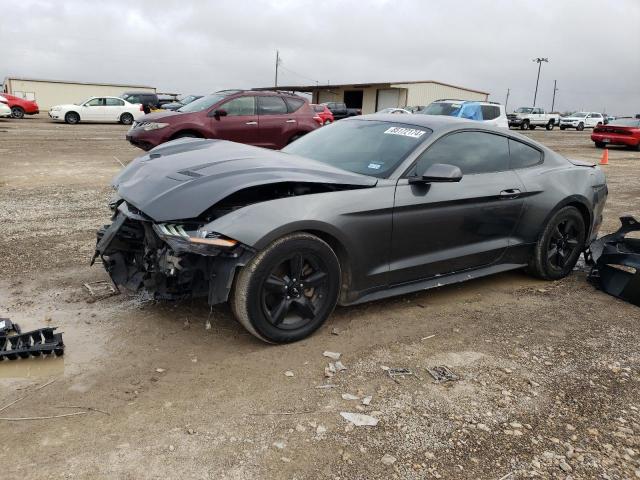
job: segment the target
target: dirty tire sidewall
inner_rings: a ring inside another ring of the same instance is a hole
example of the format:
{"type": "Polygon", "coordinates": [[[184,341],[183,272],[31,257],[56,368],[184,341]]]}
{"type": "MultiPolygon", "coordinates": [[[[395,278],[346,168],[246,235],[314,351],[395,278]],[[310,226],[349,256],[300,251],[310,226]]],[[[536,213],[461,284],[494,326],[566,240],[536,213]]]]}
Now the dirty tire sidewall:
{"type": "Polygon", "coordinates": [[[21,119],[24,117],[25,113],[24,109],[18,106],[15,106],[11,108],[11,115],[12,117],[17,119],[21,119]]]}
{"type": "Polygon", "coordinates": [[[527,269],[530,274],[539,278],[550,280],[557,280],[563,278],[569,274],[573,269],[584,248],[586,236],[586,226],[581,213],[574,206],[568,206],[562,208],[555,213],[547,223],[535,246],[534,253],[530,261],[527,269]],[[569,218],[575,220],[582,230],[578,248],[573,253],[562,271],[554,269],[550,266],[547,258],[547,254],[553,230],[560,223],[569,218]]]}
{"type": "Polygon", "coordinates": [[[328,244],[316,236],[302,232],[288,235],[276,240],[258,254],[246,265],[242,268],[237,276],[232,295],[231,307],[236,319],[253,335],[269,343],[287,343],[297,341],[309,336],[321,326],[333,311],[337,302],[340,289],[341,277],[341,270],[337,256],[328,244]],[[325,301],[321,306],[317,316],[313,321],[294,330],[283,330],[276,327],[269,322],[263,312],[261,302],[261,290],[264,279],[269,275],[273,268],[292,252],[306,252],[310,252],[319,257],[323,263],[327,273],[329,287],[325,301]]]}

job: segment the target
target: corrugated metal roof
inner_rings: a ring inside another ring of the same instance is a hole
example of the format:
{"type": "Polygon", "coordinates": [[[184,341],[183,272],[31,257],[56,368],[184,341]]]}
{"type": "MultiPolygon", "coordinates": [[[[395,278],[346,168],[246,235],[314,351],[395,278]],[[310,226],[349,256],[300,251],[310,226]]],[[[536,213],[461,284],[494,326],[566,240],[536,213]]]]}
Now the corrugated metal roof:
{"type": "Polygon", "coordinates": [[[125,87],[140,88],[155,89],[155,87],[148,86],[142,85],[122,84],[99,82],[87,82],[75,81],[61,80],[45,79],[22,77],[6,76],[4,80],[5,85],[9,80],[22,81],[38,82],[49,83],[73,84],[84,85],[97,85],[117,87],[125,87]]]}
{"type": "Polygon", "coordinates": [[[346,87],[357,88],[364,88],[378,86],[387,86],[403,84],[436,84],[482,94],[489,95],[489,92],[454,85],[432,80],[422,80],[418,81],[397,81],[385,82],[337,84],[323,85],[287,85],[289,86],[282,85],[275,87],[267,87],[255,88],[252,90],[280,90],[285,91],[289,90],[298,91],[303,91],[307,92],[321,89],[342,88],[346,87]]]}

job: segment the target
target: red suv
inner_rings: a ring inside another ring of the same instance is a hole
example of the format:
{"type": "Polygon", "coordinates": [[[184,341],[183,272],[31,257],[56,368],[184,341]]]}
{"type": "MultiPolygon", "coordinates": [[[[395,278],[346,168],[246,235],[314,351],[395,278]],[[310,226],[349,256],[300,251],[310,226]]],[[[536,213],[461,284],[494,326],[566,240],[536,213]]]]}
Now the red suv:
{"type": "Polygon", "coordinates": [[[8,105],[11,109],[13,118],[23,118],[25,114],[29,115],[38,114],[39,112],[39,107],[35,101],[28,100],[12,95],[4,93],[0,93],[4,97],[8,100],[8,105]]]}
{"type": "Polygon", "coordinates": [[[314,118],[314,113],[307,101],[298,96],[276,92],[260,91],[226,90],[203,97],[172,112],[161,112],[148,114],[135,121],[126,136],[127,141],[146,151],[166,141],[184,137],[192,137],[220,139],[275,149],[280,149],[297,138],[319,127],[314,118]]]}

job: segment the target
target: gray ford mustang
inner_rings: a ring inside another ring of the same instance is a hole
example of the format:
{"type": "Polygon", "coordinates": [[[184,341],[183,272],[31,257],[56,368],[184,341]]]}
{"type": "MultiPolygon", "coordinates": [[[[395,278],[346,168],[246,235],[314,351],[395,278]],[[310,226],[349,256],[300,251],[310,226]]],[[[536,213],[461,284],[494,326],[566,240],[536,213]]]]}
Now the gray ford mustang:
{"type": "Polygon", "coordinates": [[[211,305],[228,301],[237,319],[255,336],[273,343],[297,341],[311,334],[328,318],[336,304],[349,305],[458,282],[512,269],[526,268],[531,274],[544,279],[559,279],[570,273],[585,245],[596,237],[607,193],[605,176],[597,166],[568,159],[519,134],[464,120],[429,115],[371,115],[346,119],[310,133],[278,152],[226,141],[183,139],[164,144],[131,162],[114,180],[113,222],[99,230],[96,251],[115,284],[130,290],[146,290],[163,299],[205,296],[211,305]]]}

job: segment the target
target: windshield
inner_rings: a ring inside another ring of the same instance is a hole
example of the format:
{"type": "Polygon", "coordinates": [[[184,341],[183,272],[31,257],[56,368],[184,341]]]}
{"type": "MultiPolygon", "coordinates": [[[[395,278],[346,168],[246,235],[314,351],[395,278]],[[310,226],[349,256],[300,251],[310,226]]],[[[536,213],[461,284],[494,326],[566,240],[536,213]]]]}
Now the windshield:
{"type": "Polygon", "coordinates": [[[176,111],[183,112],[197,112],[202,111],[208,109],[222,100],[229,95],[226,93],[217,93],[208,95],[201,98],[181,107],[176,111]]]}
{"type": "Polygon", "coordinates": [[[532,112],[533,108],[525,107],[520,107],[522,108],[519,108],[514,112],[518,113],[522,113],[527,114],[532,112]]]}
{"type": "Polygon", "coordinates": [[[633,127],[640,128],[640,119],[637,119],[630,118],[626,119],[619,119],[613,120],[609,122],[608,126],[618,126],[633,127]]]}
{"type": "Polygon", "coordinates": [[[194,95],[189,95],[182,98],[177,102],[183,104],[181,105],[186,105],[196,100],[198,97],[194,95]]]}
{"type": "Polygon", "coordinates": [[[588,114],[585,112],[577,112],[570,114],[569,117],[586,117],[588,114]]]}
{"type": "Polygon", "coordinates": [[[349,120],[336,122],[306,135],[286,147],[282,151],[316,160],[332,166],[356,173],[382,178],[388,177],[410,153],[433,132],[428,128],[398,123],[367,120],[349,120]]]}
{"type": "Polygon", "coordinates": [[[416,113],[431,115],[441,115],[452,116],[457,117],[462,107],[462,103],[456,103],[434,102],[429,105],[424,109],[420,110],[416,113]]]}

